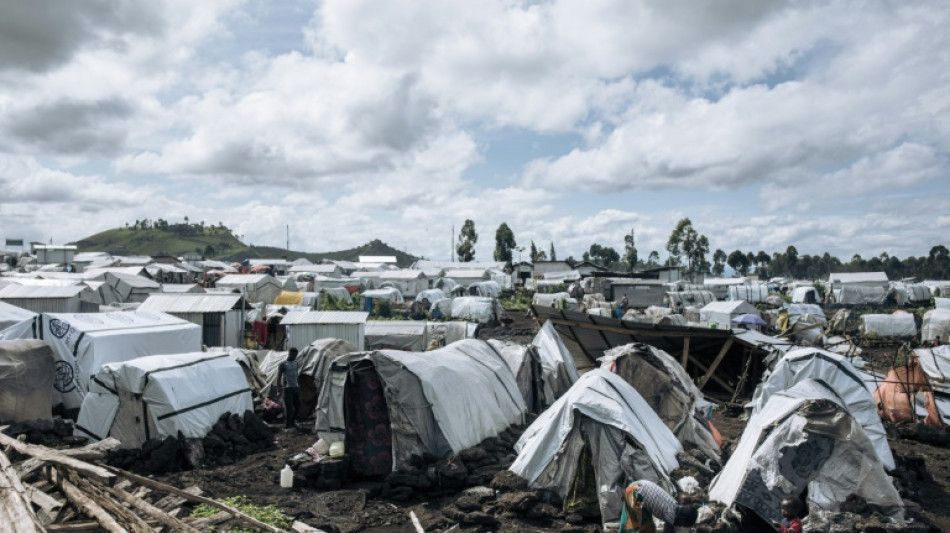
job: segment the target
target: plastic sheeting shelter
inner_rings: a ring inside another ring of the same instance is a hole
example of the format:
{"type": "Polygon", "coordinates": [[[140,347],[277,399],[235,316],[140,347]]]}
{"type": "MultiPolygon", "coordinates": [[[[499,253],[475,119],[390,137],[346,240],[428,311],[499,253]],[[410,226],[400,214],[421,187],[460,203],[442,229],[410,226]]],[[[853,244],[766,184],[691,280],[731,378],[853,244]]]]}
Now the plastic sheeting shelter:
{"type": "Polygon", "coordinates": [[[38,329],[39,314],[23,308],[0,301],[0,341],[7,340],[34,338],[38,336],[38,329]]]}
{"type": "Polygon", "coordinates": [[[592,473],[595,482],[590,486],[604,522],[614,522],[620,515],[622,506],[621,491],[628,483],[638,479],[649,479],[668,489],[673,488],[669,473],[678,467],[676,456],[683,449],[675,436],[634,388],[618,376],[602,369],[597,369],[583,375],[568,392],[537,418],[525,431],[515,446],[518,456],[509,469],[526,480],[531,488],[551,490],[566,499],[573,484],[592,473]]]}
{"type": "Polygon", "coordinates": [[[467,290],[470,295],[475,296],[497,298],[501,296],[502,290],[501,285],[495,281],[483,281],[481,282],[476,282],[468,285],[467,290]]]}
{"type": "Polygon", "coordinates": [[[923,342],[933,342],[937,336],[944,342],[950,341],[950,309],[934,309],[926,312],[923,317],[920,340],[923,342]]]}
{"type": "Polygon", "coordinates": [[[847,285],[837,289],[833,289],[832,294],[836,303],[846,305],[881,305],[887,295],[887,291],[884,287],[878,286],[871,286],[847,285]]]}
{"type": "Polygon", "coordinates": [[[537,347],[531,345],[525,346],[506,341],[491,339],[487,341],[490,345],[505,361],[514,375],[528,412],[539,413],[555,402],[555,398],[552,387],[545,380],[537,347]]]}
{"type": "Polygon", "coordinates": [[[741,301],[713,302],[708,304],[700,310],[700,322],[706,323],[711,325],[715,324],[724,329],[730,329],[732,326],[732,319],[743,314],[759,314],[758,310],[748,302],[740,300],[741,301]]]}
{"type": "Polygon", "coordinates": [[[766,284],[755,284],[732,285],[728,287],[728,293],[726,299],[732,301],[744,301],[752,303],[760,302],[764,302],[768,296],[768,288],[766,284]]]}
{"type": "Polygon", "coordinates": [[[372,299],[387,300],[396,303],[403,303],[404,301],[403,296],[399,289],[394,287],[385,287],[381,288],[367,290],[362,293],[363,300],[372,299]]]}
{"type": "Polygon", "coordinates": [[[52,415],[51,393],[54,373],[54,356],[48,345],[43,341],[27,339],[0,340],[0,421],[9,422],[50,419],[52,415]]]}
{"type": "Polygon", "coordinates": [[[262,302],[266,304],[272,303],[284,288],[281,282],[272,276],[265,274],[228,274],[215,282],[215,287],[219,289],[236,290],[244,294],[247,301],[251,303],[262,302]]]}
{"type": "MultiPolygon", "coordinates": [[[[299,351],[297,359],[298,365],[298,380],[301,398],[300,418],[304,418],[310,415],[315,408],[324,382],[333,361],[340,356],[356,351],[355,345],[339,339],[318,339],[305,348],[299,351]]],[[[269,351],[259,365],[259,369],[264,375],[265,385],[261,390],[261,395],[282,403],[283,399],[278,397],[276,390],[279,365],[287,360],[288,352],[284,351],[269,351]]]]}
{"type": "Polygon", "coordinates": [[[817,290],[812,286],[795,287],[792,292],[791,299],[792,303],[816,304],[820,302],[821,300],[817,290]]]}
{"type": "Polygon", "coordinates": [[[187,438],[203,438],[224,413],[240,414],[253,409],[251,392],[241,366],[225,351],[204,352],[146,356],[121,363],[105,365],[96,374],[82,405],[74,432],[78,436],[100,440],[110,437],[118,439],[124,448],[138,448],[149,439],[176,435],[180,432],[187,438]]]}
{"type": "Polygon", "coordinates": [[[601,367],[615,373],[636,389],[637,391],[684,446],[688,444],[700,449],[706,456],[719,460],[721,452],[710,427],[703,416],[710,405],[679,363],[666,352],[643,343],[632,343],[607,351],[601,361],[601,367]]]}
{"type": "Polygon", "coordinates": [[[546,381],[552,388],[555,398],[559,398],[570,389],[579,378],[574,359],[550,320],[546,320],[532,341],[532,345],[536,346],[546,381]]]}
{"type": "Polygon", "coordinates": [[[493,298],[489,298],[469,296],[470,297],[460,297],[454,298],[451,302],[451,317],[454,319],[467,320],[484,324],[490,324],[497,323],[499,319],[505,315],[505,312],[499,301],[493,298]]]}
{"type": "Polygon", "coordinates": [[[201,350],[201,327],[165,313],[146,311],[66,314],[46,314],[41,317],[40,338],[48,342],[57,358],[53,397],[53,407],[62,404],[67,411],[80,408],[91,378],[104,364],[121,362],[148,355],[195,352],[201,350]]]}
{"type": "Polygon", "coordinates": [[[918,421],[919,416],[923,418],[924,423],[930,425],[941,425],[942,420],[932,388],[918,358],[905,365],[891,368],[883,381],[879,383],[874,393],[874,399],[878,407],[878,412],[881,417],[893,422],[918,421]]]}
{"type": "Polygon", "coordinates": [[[709,498],[727,505],[739,504],[753,511],[768,523],[780,520],[781,499],[790,496],[798,497],[807,489],[809,510],[839,511],[841,505],[850,495],[855,494],[878,506],[888,515],[897,520],[903,520],[903,503],[861,424],[850,414],[845,402],[827,384],[811,379],[800,382],[790,389],[772,395],[762,409],[751,417],[735,450],[722,470],[710,485],[709,498]]]}
{"type": "Polygon", "coordinates": [[[666,293],[666,300],[671,310],[677,313],[681,313],[688,307],[701,307],[716,301],[716,298],[712,292],[704,290],[689,290],[691,291],[669,292],[666,293]]]}
{"type": "Polygon", "coordinates": [[[398,350],[420,352],[425,351],[428,346],[428,329],[426,321],[406,321],[402,320],[386,321],[377,321],[371,320],[366,323],[364,338],[364,350],[394,349],[398,350]]]}
{"type": "Polygon", "coordinates": [[[887,441],[886,433],[877,411],[876,403],[865,383],[863,376],[844,356],[815,348],[798,348],[789,351],[778,361],[769,377],[756,389],[753,399],[749,404],[754,414],[764,409],[770,398],[778,393],[788,389],[805,380],[818,380],[832,388],[851,414],[863,427],[866,434],[871,441],[879,459],[888,470],[893,469],[895,465],[894,459],[887,441]]]}
{"type": "Polygon", "coordinates": [[[863,337],[867,339],[896,338],[911,338],[917,336],[917,328],[913,314],[900,312],[893,314],[865,314],[860,317],[860,332],[863,337]]]}
{"type": "Polygon", "coordinates": [[[377,476],[409,468],[413,459],[427,453],[439,458],[455,454],[503,431],[513,424],[523,423],[526,409],[513,374],[501,356],[484,341],[467,340],[457,342],[438,350],[423,353],[386,350],[348,354],[335,360],[321,391],[317,408],[316,428],[320,435],[331,440],[344,440],[352,472],[358,476],[377,476]]]}

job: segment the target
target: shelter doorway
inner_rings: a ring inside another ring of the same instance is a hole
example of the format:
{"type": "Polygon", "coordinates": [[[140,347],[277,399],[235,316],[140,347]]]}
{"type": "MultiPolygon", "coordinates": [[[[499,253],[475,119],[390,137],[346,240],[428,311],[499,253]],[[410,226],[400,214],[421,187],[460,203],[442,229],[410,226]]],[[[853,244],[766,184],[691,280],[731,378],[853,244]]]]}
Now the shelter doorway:
{"type": "Polygon", "coordinates": [[[226,345],[222,341],[222,314],[212,313],[208,313],[203,316],[202,329],[202,336],[204,344],[209,347],[226,345]]]}
{"type": "Polygon", "coordinates": [[[346,427],[345,448],[350,459],[350,473],[356,478],[375,477],[389,474],[393,469],[392,446],[392,434],[388,409],[383,386],[373,364],[368,361],[362,361],[351,367],[344,389],[344,416],[346,427]]]}

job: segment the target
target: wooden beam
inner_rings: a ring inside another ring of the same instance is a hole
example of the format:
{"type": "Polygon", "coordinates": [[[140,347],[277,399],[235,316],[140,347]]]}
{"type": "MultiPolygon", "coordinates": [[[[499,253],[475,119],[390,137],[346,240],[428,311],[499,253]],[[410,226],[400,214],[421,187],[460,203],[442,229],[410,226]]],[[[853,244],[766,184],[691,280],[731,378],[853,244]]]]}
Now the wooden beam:
{"type": "Polygon", "coordinates": [[[69,500],[86,514],[98,521],[102,528],[111,533],[128,533],[115,519],[100,506],[67,480],[60,476],[58,480],[60,488],[69,500]]]}
{"type": "Polygon", "coordinates": [[[692,328],[685,331],[667,330],[662,331],[649,329],[638,329],[598,324],[590,322],[580,322],[568,320],[560,318],[549,318],[553,324],[586,329],[598,330],[634,336],[677,337],[686,337],[699,335],[720,338],[728,338],[732,336],[731,332],[726,330],[717,330],[697,331],[698,328],[692,328]]]}
{"type": "Polygon", "coordinates": [[[116,475],[99,466],[84,462],[46,447],[27,444],[0,433],[0,444],[9,446],[21,454],[30,456],[52,464],[73,470],[98,481],[103,484],[111,486],[116,480],[116,475]]]}
{"type": "MultiPolygon", "coordinates": [[[[718,383],[730,392],[735,393],[735,388],[722,379],[718,377],[714,372],[711,376],[712,380],[718,383]]],[[[709,367],[694,357],[690,356],[689,360],[703,371],[707,371],[709,367]]]]}
{"type": "Polygon", "coordinates": [[[200,533],[197,529],[188,525],[180,520],[159,509],[148,502],[125,491],[114,487],[104,489],[110,494],[122,502],[141,511],[146,515],[155,520],[169,527],[169,531],[177,531],[192,533],[200,533]]]}
{"type": "Polygon", "coordinates": [[[687,336],[684,339],[682,354],[681,359],[681,364],[685,372],[688,363],[690,347],[690,341],[691,337],[687,336]]]}
{"type": "Polygon", "coordinates": [[[22,532],[42,532],[43,528],[39,523],[39,519],[32,509],[26,490],[8,458],[4,453],[0,452],[0,521],[0,531],[22,532]]]}
{"type": "Polygon", "coordinates": [[[734,338],[730,337],[723,345],[720,351],[715,358],[703,377],[698,387],[700,391],[703,389],[706,383],[714,373],[726,354],[733,344],[734,338]]]}

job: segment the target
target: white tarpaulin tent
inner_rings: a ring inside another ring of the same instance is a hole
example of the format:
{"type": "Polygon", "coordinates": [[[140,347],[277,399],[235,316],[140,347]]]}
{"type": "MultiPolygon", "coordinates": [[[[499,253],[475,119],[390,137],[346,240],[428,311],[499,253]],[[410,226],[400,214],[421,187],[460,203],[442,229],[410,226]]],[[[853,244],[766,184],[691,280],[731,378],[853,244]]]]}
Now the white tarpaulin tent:
{"type": "Polygon", "coordinates": [[[490,339],[486,341],[501,355],[514,375],[528,412],[539,413],[552,404],[556,399],[551,386],[545,380],[537,349],[534,345],[523,346],[512,342],[490,339]]]}
{"type": "Polygon", "coordinates": [[[364,350],[392,349],[421,352],[426,350],[429,342],[427,321],[422,320],[367,320],[364,337],[364,350]]]}
{"type": "Polygon", "coordinates": [[[601,367],[615,373],[636,389],[683,445],[688,444],[701,450],[707,457],[719,460],[721,452],[704,417],[705,412],[711,405],[695,385],[680,363],[664,351],[643,343],[633,343],[609,349],[600,360],[601,367]]]}
{"type": "Polygon", "coordinates": [[[833,296],[836,303],[847,305],[880,305],[886,296],[887,290],[881,286],[869,286],[847,285],[832,291],[833,296]]]}
{"type": "Polygon", "coordinates": [[[772,395],[762,409],[751,417],[735,450],[724,467],[711,484],[709,498],[727,505],[740,504],[753,511],[769,523],[780,520],[781,499],[788,496],[798,497],[807,489],[809,510],[838,511],[842,503],[852,494],[862,497],[869,503],[880,506],[883,512],[896,520],[903,521],[903,503],[861,424],[849,413],[845,402],[825,383],[808,379],[789,389],[772,395]]]}
{"type": "Polygon", "coordinates": [[[678,440],[635,389],[618,376],[603,369],[596,369],[583,375],[568,392],[537,418],[525,431],[515,446],[518,456],[509,469],[526,480],[531,488],[552,490],[565,499],[574,480],[582,475],[582,469],[593,469],[601,515],[604,522],[615,521],[620,515],[622,504],[620,493],[625,485],[637,479],[651,480],[668,489],[673,488],[669,473],[678,467],[677,454],[683,450],[678,440]],[[580,465],[585,446],[589,446],[590,464],[580,465]]]}
{"type": "MultiPolygon", "coordinates": [[[[917,357],[921,368],[926,375],[930,384],[935,390],[945,392],[950,392],[950,345],[942,345],[938,347],[915,349],[914,353],[917,357]]],[[[945,413],[942,409],[941,413],[945,413]]],[[[949,415],[950,411],[946,411],[949,415]]]]}
{"type": "Polygon", "coordinates": [[[451,316],[453,319],[468,320],[485,324],[495,323],[505,315],[505,311],[499,302],[495,298],[490,298],[469,296],[454,298],[451,302],[451,316]]]}
{"type": "Polygon", "coordinates": [[[68,410],[80,408],[91,377],[105,364],[125,361],[147,355],[195,352],[201,350],[201,327],[165,313],[146,311],[98,313],[46,314],[41,316],[40,336],[51,346],[57,358],[53,397],[54,406],[61,404],[68,410]]]}
{"type": "Polygon", "coordinates": [[[39,314],[23,308],[0,301],[0,341],[7,340],[34,338],[38,336],[37,326],[39,314]]]}
{"type": "Polygon", "coordinates": [[[791,301],[794,303],[817,304],[820,300],[820,298],[816,288],[812,286],[803,286],[794,288],[791,295],[791,301]]]}
{"type": "Polygon", "coordinates": [[[768,296],[768,288],[766,284],[762,283],[749,283],[745,284],[728,286],[728,292],[727,299],[731,301],[743,300],[751,303],[764,302],[768,296]]]}
{"type": "Polygon", "coordinates": [[[902,312],[893,314],[865,314],[860,317],[860,333],[866,338],[872,339],[879,338],[905,338],[916,337],[917,331],[914,315],[902,312]]]}
{"type": "Polygon", "coordinates": [[[0,421],[9,422],[45,419],[50,419],[52,415],[51,393],[54,373],[54,356],[48,345],[43,341],[27,339],[0,340],[0,421]]]}
{"type": "Polygon", "coordinates": [[[723,301],[711,302],[700,309],[700,322],[708,324],[716,324],[722,329],[731,329],[732,325],[732,319],[743,314],[752,314],[759,316],[758,310],[751,304],[742,300],[736,301],[723,301]]]}
{"type": "Polygon", "coordinates": [[[487,342],[469,339],[429,352],[408,352],[384,350],[343,355],[335,361],[321,391],[317,409],[316,428],[320,435],[331,440],[345,439],[345,448],[355,471],[364,475],[378,475],[407,468],[412,457],[427,453],[440,458],[458,453],[504,431],[513,424],[523,423],[526,409],[514,376],[505,361],[487,342]],[[367,402],[387,407],[369,412],[364,407],[367,402]],[[388,450],[379,443],[392,442],[388,450]],[[358,398],[358,403],[347,399],[358,398]]]}
{"type": "MultiPolygon", "coordinates": [[[[926,312],[923,317],[920,340],[923,342],[932,342],[936,337],[940,337],[942,343],[950,340],[950,309],[934,309],[926,312]]],[[[1,338],[3,333],[0,333],[1,338]]]]}
{"type": "Polygon", "coordinates": [[[843,404],[854,418],[863,426],[865,433],[872,443],[879,459],[888,470],[893,469],[895,465],[892,453],[887,441],[886,433],[877,410],[876,402],[866,386],[864,378],[844,356],[816,348],[799,348],[788,351],[777,363],[769,376],[757,388],[749,405],[752,409],[753,414],[762,411],[771,397],[805,380],[819,380],[832,388],[842,400],[843,404]]]}
{"type": "Polygon", "coordinates": [[[565,292],[558,292],[554,293],[535,293],[532,299],[532,305],[546,307],[576,311],[580,310],[580,306],[576,298],[571,297],[569,293],[565,292]]]}
{"type": "Polygon", "coordinates": [[[562,396],[579,378],[574,359],[550,320],[546,320],[531,343],[538,348],[538,352],[546,380],[551,386],[556,399],[562,396]]]}
{"type": "Polygon", "coordinates": [[[403,296],[399,289],[394,287],[382,287],[384,288],[366,290],[361,294],[364,299],[368,298],[373,299],[388,300],[397,303],[403,303],[404,301],[403,296]]]}
{"type": "Polygon", "coordinates": [[[224,413],[240,414],[253,409],[251,392],[241,366],[225,351],[204,352],[146,356],[120,363],[104,365],[94,376],[90,389],[83,402],[74,432],[78,436],[100,440],[110,437],[118,439],[124,448],[138,448],[148,439],[175,436],[180,432],[187,438],[200,438],[206,435],[224,413]]]}
{"type": "MultiPolygon", "coordinates": [[[[339,356],[356,351],[356,347],[351,343],[338,339],[326,338],[317,340],[299,351],[297,359],[298,365],[298,383],[300,388],[301,402],[300,414],[307,418],[315,407],[322,387],[332,362],[339,356]]],[[[287,360],[288,352],[284,351],[269,351],[259,365],[260,370],[264,375],[265,385],[261,390],[261,395],[283,403],[283,399],[278,397],[276,390],[279,365],[287,360]]]]}

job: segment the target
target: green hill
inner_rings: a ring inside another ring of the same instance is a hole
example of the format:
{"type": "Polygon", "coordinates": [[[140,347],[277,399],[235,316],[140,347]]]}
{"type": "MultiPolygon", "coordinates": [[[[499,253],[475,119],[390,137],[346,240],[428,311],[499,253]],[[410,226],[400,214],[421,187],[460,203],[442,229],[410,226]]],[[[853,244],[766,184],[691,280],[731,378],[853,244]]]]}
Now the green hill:
{"type": "Polygon", "coordinates": [[[288,251],[282,248],[259,246],[248,246],[236,238],[230,230],[223,226],[207,226],[196,224],[168,224],[161,220],[159,224],[152,224],[146,227],[127,227],[108,230],[74,242],[80,252],[101,251],[116,255],[174,256],[193,255],[230,262],[266,258],[285,258],[292,260],[303,257],[313,262],[328,259],[355,261],[362,255],[395,256],[399,266],[410,266],[416,257],[398,250],[377,239],[356,248],[340,251],[319,253],[288,251]]]}

